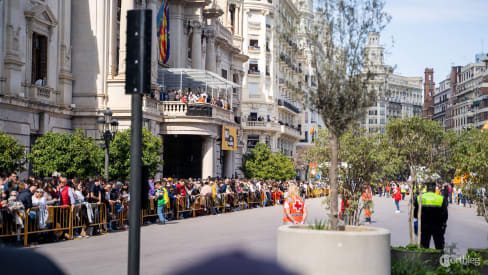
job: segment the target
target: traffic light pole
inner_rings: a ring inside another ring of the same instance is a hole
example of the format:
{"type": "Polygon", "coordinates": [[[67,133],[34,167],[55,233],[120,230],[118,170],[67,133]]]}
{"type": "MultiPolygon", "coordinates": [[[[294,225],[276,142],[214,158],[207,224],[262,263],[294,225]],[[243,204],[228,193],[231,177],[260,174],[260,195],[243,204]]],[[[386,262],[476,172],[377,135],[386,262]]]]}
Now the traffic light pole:
{"type": "Polygon", "coordinates": [[[140,271],[140,227],[142,196],[148,194],[142,194],[142,184],[147,184],[147,182],[142,182],[142,118],[143,120],[142,105],[143,95],[150,92],[151,55],[152,11],[148,9],[138,9],[134,10],[129,10],[127,14],[127,44],[126,94],[131,94],[131,132],[130,189],[129,226],[128,255],[128,275],[139,275],[140,271]]]}
{"type": "Polygon", "coordinates": [[[142,139],[142,94],[132,94],[132,101],[131,136],[131,163],[130,176],[131,180],[130,193],[129,222],[130,226],[129,229],[128,274],[133,275],[138,275],[140,270],[140,217],[141,201],[140,199],[142,187],[141,176],[142,161],[141,157],[142,139]]]}

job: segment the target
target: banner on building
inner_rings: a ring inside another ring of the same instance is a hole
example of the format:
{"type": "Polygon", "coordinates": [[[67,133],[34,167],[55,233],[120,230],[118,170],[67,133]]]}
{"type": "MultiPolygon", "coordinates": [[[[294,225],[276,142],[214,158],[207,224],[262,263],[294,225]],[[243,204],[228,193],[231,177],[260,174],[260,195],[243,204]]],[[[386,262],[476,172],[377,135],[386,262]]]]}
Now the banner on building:
{"type": "Polygon", "coordinates": [[[169,25],[169,5],[167,0],[164,0],[161,7],[160,11],[158,12],[157,21],[157,33],[159,49],[158,60],[159,64],[165,64],[168,62],[170,51],[170,43],[169,38],[170,40],[169,25]]]}
{"type": "Polygon", "coordinates": [[[229,150],[233,151],[237,150],[237,129],[233,127],[227,126],[223,126],[222,131],[222,150],[229,150]]]}

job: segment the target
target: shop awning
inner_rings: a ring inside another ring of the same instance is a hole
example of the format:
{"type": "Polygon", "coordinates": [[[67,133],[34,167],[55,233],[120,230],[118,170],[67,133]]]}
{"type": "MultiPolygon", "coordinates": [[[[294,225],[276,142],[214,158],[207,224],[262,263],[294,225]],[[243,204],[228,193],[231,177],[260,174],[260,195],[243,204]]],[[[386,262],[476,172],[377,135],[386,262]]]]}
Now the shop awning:
{"type": "Polygon", "coordinates": [[[194,89],[198,88],[205,89],[226,89],[239,88],[239,85],[231,81],[227,80],[213,72],[202,70],[182,68],[161,68],[158,72],[158,83],[163,89],[172,90],[170,89],[182,90],[190,88],[194,89]]]}

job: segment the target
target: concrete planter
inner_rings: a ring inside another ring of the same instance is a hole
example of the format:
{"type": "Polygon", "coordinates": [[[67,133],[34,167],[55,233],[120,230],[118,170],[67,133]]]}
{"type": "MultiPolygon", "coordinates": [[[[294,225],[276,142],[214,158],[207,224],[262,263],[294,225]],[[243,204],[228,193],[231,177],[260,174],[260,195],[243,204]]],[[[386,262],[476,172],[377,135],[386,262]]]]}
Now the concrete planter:
{"type": "Polygon", "coordinates": [[[368,227],[346,227],[345,231],[312,230],[307,226],[288,225],[279,227],[278,232],[278,241],[277,258],[279,263],[285,267],[300,274],[313,275],[332,274],[336,275],[345,274],[390,274],[391,270],[390,259],[390,233],[387,229],[368,227]]]}

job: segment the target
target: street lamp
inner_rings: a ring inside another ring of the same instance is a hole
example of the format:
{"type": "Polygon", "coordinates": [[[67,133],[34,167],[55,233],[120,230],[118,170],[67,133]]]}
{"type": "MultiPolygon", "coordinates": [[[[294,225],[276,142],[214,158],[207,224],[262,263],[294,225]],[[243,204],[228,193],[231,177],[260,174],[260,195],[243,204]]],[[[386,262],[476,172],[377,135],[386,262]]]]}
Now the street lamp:
{"type": "Polygon", "coordinates": [[[98,117],[97,121],[100,134],[103,137],[105,150],[105,179],[108,183],[109,177],[109,150],[110,144],[113,140],[116,134],[119,123],[116,119],[112,119],[112,112],[108,107],[104,112],[104,117],[98,117]]]}

